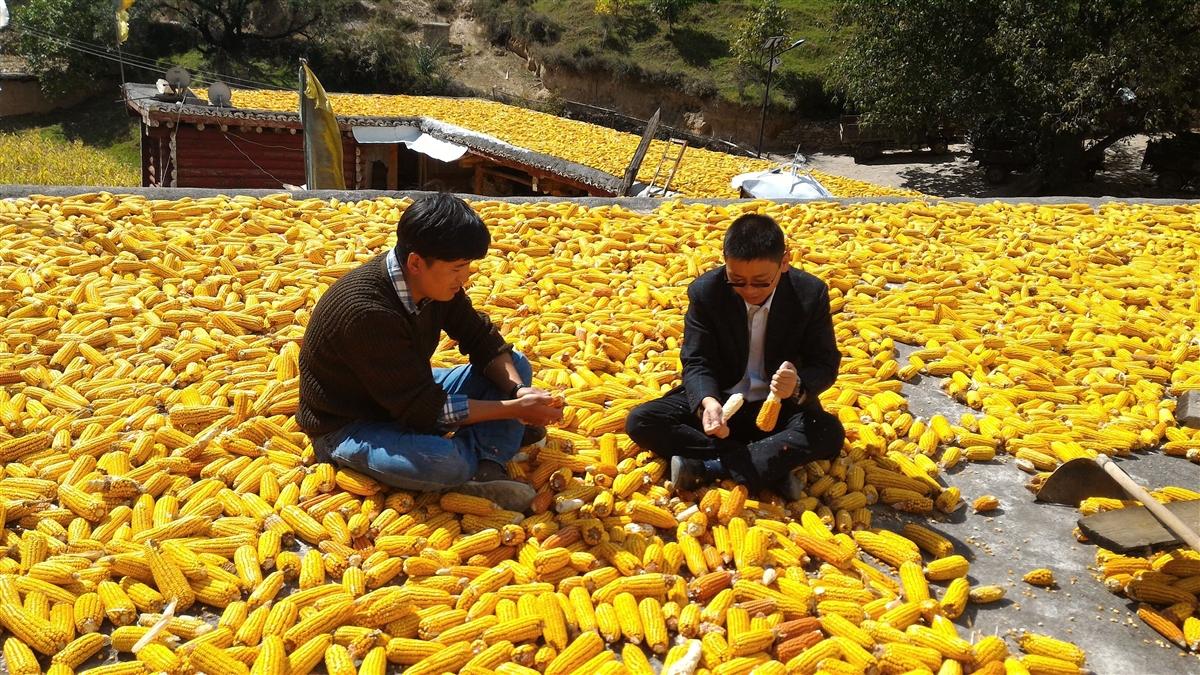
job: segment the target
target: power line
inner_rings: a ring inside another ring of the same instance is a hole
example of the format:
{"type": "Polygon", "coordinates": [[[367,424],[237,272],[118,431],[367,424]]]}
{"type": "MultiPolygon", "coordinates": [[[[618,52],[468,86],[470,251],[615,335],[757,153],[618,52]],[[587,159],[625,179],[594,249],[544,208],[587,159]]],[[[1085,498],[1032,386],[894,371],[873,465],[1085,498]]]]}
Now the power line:
{"type": "MultiPolygon", "coordinates": [[[[16,30],[22,31],[39,38],[51,41],[78,52],[88,55],[132,66],[157,73],[162,73],[164,63],[170,63],[169,61],[152,59],[122,52],[115,52],[111,47],[55,35],[27,26],[16,26],[16,30]]],[[[191,71],[198,82],[213,82],[221,80],[241,87],[285,91],[290,89],[281,86],[208,70],[198,69],[191,71]]]]}
{"type": "Polygon", "coordinates": [[[285,183],[272,174],[252,159],[246,152],[241,149],[228,133],[223,133],[223,135],[229,143],[253,165],[273,180],[277,182],[282,186],[286,184],[285,183]]]}
{"type": "MultiPolygon", "coordinates": [[[[71,38],[66,38],[47,33],[38,29],[27,27],[23,29],[40,37],[57,42],[69,48],[88,54],[112,60],[120,60],[142,66],[148,69],[157,71],[163,68],[162,63],[171,63],[162,59],[151,59],[135,55],[126,55],[122,52],[115,54],[113,50],[107,46],[71,38]]],[[[202,69],[197,69],[193,72],[201,75],[195,79],[202,81],[215,81],[220,79],[243,86],[281,90],[288,90],[276,85],[202,69]],[[215,77],[204,77],[210,75],[215,77]]]]}

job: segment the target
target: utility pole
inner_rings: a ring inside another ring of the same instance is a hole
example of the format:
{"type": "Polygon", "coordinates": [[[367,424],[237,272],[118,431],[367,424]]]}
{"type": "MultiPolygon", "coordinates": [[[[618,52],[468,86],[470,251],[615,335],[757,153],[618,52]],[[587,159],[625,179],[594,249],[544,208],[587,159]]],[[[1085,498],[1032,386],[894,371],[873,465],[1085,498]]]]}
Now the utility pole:
{"type": "Polygon", "coordinates": [[[767,75],[761,115],[757,152],[758,157],[762,157],[763,140],[773,70],[780,56],[806,42],[804,38],[798,39],[783,49],[776,51],[787,40],[787,36],[780,35],[767,38],[764,42],[763,47],[768,54],[767,65],[767,75]]]}

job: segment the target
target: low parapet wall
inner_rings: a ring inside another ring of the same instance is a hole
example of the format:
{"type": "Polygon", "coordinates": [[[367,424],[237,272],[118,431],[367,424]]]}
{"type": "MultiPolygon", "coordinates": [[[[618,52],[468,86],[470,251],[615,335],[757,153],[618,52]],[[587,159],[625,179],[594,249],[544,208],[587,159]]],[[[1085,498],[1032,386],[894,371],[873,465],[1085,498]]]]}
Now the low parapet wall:
{"type": "MultiPolygon", "coordinates": [[[[190,188],[105,187],[77,186],[0,185],[0,198],[19,198],[31,195],[68,196],[95,192],[140,195],[150,199],[174,200],[186,197],[201,198],[224,195],[260,197],[285,193],[296,199],[320,198],[351,202],[384,197],[398,198],[416,197],[430,193],[418,191],[336,190],[316,190],[288,191],[267,189],[225,190],[190,188]]],[[[1200,204],[1200,200],[1166,199],[1134,199],[1103,197],[1079,197],[1063,196],[1016,198],[945,198],[928,196],[919,198],[899,197],[861,197],[812,200],[802,199],[772,200],[778,203],[836,203],[841,205],[871,203],[904,203],[916,201],[985,204],[997,203],[1045,205],[1068,204],[1086,204],[1095,208],[1107,204],[1193,205],[1200,204]]],[[[647,198],[609,198],[593,197],[563,198],[546,196],[538,197],[501,197],[461,194],[463,198],[478,201],[499,201],[511,203],[570,202],[592,207],[618,205],[636,211],[651,211],[670,200],[647,198]]],[[[683,203],[722,205],[751,201],[734,199],[696,199],[680,198],[683,203]]]]}

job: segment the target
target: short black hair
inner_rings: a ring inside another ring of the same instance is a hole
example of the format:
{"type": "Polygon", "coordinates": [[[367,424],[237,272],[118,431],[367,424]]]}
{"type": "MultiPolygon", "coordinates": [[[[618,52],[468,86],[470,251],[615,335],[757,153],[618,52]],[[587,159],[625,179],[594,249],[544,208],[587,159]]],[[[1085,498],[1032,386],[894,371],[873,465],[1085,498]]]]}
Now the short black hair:
{"type": "Polygon", "coordinates": [[[769,260],[773,262],[781,262],[785,252],[785,241],[782,229],[770,216],[759,214],[744,214],[736,219],[730,226],[724,238],[723,251],[725,258],[750,261],[757,260],[769,260]]]}
{"type": "Polygon", "coordinates": [[[490,235],[485,224],[478,214],[463,200],[449,193],[437,193],[419,198],[406,208],[398,222],[396,252],[402,265],[411,251],[425,258],[445,261],[481,259],[486,255],[490,242],[490,235]]]}

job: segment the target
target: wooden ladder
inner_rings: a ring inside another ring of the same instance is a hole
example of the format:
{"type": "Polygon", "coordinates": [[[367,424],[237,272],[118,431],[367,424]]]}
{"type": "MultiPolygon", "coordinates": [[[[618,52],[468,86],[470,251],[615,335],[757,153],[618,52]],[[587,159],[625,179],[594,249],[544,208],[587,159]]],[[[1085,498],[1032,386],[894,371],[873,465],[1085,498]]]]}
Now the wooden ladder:
{"type": "Polygon", "coordinates": [[[689,142],[685,139],[671,138],[665,148],[659,162],[646,194],[651,197],[658,196],[666,196],[689,142]],[[670,162],[671,167],[664,184],[660,188],[656,188],[657,181],[664,171],[664,167],[670,162]]]}

